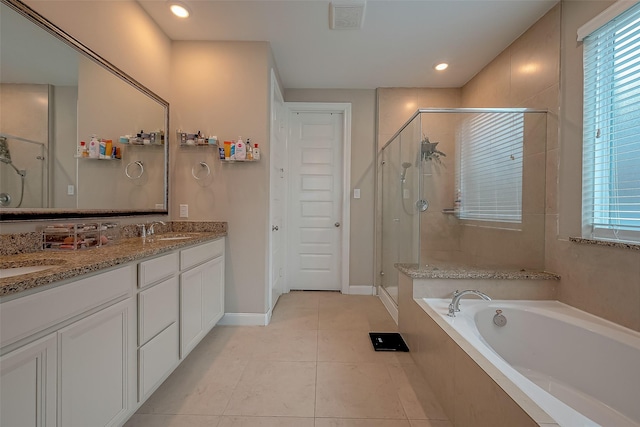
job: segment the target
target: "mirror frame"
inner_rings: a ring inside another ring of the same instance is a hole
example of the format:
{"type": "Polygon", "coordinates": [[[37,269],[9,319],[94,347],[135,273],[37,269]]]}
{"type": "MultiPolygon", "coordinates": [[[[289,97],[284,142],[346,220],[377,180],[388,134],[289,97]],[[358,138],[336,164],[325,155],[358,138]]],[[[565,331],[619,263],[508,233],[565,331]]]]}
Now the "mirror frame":
{"type": "Polygon", "coordinates": [[[169,191],[169,144],[170,140],[169,127],[169,103],[136,80],[90,49],[81,42],[61,29],[20,0],[0,0],[4,4],[66,44],[122,80],[160,104],[165,110],[165,134],[164,151],[165,155],[164,176],[164,209],[150,209],[142,210],[138,209],[124,210],[95,209],[47,208],[0,208],[0,221],[16,221],[50,219],[88,218],[103,217],[161,215],[168,215],[169,191]]]}

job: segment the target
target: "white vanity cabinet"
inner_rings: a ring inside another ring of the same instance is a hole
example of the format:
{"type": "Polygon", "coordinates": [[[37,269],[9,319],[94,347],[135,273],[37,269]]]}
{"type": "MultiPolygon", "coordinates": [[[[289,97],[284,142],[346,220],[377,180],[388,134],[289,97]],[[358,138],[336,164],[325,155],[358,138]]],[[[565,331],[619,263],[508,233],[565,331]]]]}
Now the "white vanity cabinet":
{"type": "Polygon", "coordinates": [[[126,266],[2,303],[0,310],[1,346],[4,354],[0,357],[0,386],[2,391],[0,425],[25,427],[82,426],[117,426],[124,423],[135,403],[131,390],[135,385],[135,307],[132,296],[136,285],[135,266],[126,266]]]}
{"type": "Polygon", "coordinates": [[[190,352],[221,318],[224,314],[224,238],[215,241],[181,251],[180,256],[181,273],[180,278],[180,311],[181,315],[180,346],[180,356],[183,360],[190,352]]]}
{"type": "Polygon", "coordinates": [[[126,421],[170,374],[224,314],[224,237],[219,239],[181,249],[76,280],[68,280],[48,289],[0,302],[0,427],[85,427],[122,426],[126,421]]]}

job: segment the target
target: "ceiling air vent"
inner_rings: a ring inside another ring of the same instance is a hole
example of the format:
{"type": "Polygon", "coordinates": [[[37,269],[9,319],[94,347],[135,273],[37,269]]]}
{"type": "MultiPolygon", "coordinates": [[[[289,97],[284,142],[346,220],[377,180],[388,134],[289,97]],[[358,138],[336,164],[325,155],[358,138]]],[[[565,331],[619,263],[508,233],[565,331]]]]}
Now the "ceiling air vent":
{"type": "Polygon", "coordinates": [[[361,29],[364,21],[364,14],[366,3],[365,1],[351,1],[347,2],[331,2],[329,15],[330,25],[330,29],[341,30],[354,30],[361,29]]]}

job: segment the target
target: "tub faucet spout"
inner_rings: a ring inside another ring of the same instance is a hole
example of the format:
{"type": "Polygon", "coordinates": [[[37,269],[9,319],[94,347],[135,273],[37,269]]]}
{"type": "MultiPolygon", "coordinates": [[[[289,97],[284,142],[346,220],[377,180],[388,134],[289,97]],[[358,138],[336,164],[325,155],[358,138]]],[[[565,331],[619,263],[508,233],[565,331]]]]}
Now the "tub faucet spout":
{"type": "Polygon", "coordinates": [[[455,313],[460,311],[459,305],[460,303],[460,299],[465,295],[470,294],[478,296],[484,300],[491,301],[490,297],[484,293],[477,290],[468,290],[460,291],[456,290],[453,294],[451,303],[449,305],[448,317],[455,317],[455,313]]]}

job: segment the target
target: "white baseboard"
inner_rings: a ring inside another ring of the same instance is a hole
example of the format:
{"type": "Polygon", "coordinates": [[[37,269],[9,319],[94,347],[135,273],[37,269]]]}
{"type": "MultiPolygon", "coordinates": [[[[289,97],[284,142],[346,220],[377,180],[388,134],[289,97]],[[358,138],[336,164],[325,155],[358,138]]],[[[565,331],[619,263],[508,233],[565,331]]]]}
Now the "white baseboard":
{"type": "Polygon", "coordinates": [[[375,288],[374,286],[362,285],[356,285],[354,286],[349,286],[349,295],[375,295],[375,288]]]}
{"type": "Polygon", "coordinates": [[[396,324],[398,324],[398,308],[396,304],[383,287],[379,287],[379,296],[383,304],[389,313],[392,317],[396,324]]]}
{"type": "Polygon", "coordinates": [[[218,325],[237,326],[264,326],[268,324],[270,320],[271,316],[271,310],[267,313],[226,313],[218,323],[218,325]]]}

